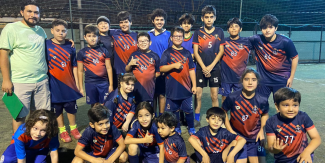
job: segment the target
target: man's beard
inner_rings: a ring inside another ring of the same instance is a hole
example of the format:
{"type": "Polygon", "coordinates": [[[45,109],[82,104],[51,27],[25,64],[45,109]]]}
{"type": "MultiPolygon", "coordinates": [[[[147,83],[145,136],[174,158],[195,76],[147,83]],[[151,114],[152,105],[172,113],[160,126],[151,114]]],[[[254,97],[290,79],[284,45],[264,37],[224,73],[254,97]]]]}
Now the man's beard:
{"type": "Polygon", "coordinates": [[[38,18],[31,18],[37,21],[35,22],[37,23],[33,23],[29,22],[29,19],[26,20],[24,17],[24,20],[28,26],[34,26],[38,24],[39,22],[40,21],[36,19],[38,18]]]}

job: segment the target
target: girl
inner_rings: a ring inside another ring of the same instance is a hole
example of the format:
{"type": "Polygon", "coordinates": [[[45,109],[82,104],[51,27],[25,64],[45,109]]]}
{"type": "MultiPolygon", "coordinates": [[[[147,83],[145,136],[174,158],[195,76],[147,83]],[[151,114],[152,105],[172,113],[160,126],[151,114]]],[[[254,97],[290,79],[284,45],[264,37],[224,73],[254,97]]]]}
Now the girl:
{"type": "Polygon", "coordinates": [[[134,86],[136,80],[135,76],[131,73],[121,73],[118,78],[118,88],[113,92],[112,92],[106,100],[107,100],[104,104],[111,112],[110,116],[110,121],[119,129],[121,129],[121,127],[124,132],[127,132],[129,128],[130,123],[134,115],[135,109],[135,101],[133,97],[130,93],[133,92],[134,86]]]}
{"type": "Polygon", "coordinates": [[[59,148],[58,133],[58,125],[54,113],[47,110],[36,110],[31,114],[25,124],[22,124],[17,130],[13,136],[13,139],[11,143],[3,154],[0,161],[2,163],[28,163],[32,162],[35,163],[46,163],[46,158],[48,153],[50,152],[51,162],[54,163],[58,163],[58,153],[57,149],[59,148]]]}
{"type": "MultiPolygon", "coordinates": [[[[258,72],[252,68],[247,68],[241,77],[242,90],[234,92],[228,95],[223,103],[222,107],[226,112],[230,110],[231,118],[229,123],[227,116],[225,123],[226,128],[231,132],[235,134],[237,133],[247,139],[244,148],[247,152],[247,156],[250,163],[265,162],[265,152],[264,148],[259,145],[264,143],[264,127],[269,116],[268,113],[269,109],[268,98],[263,96],[256,91],[256,89],[260,79],[258,72]]],[[[242,160],[246,162],[246,158],[242,160]]]]}
{"type": "Polygon", "coordinates": [[[142,102],[137,106],[135,115],[137,119],[133,123],[131,126],[131,130],[128,133],[125,140],[125,144],[129,144],[128,150],[129,154],[129,159],[130,163],[138,163],[139,161],[138,150],[140,150],[140,159],[143,162],[155,162],[164,163],[164,146],[162,138],[159,135],[157,131],[157,127],[156,123],[153,118],[154,118],[154,112],[153,108],[149,102],[142,102]]]}

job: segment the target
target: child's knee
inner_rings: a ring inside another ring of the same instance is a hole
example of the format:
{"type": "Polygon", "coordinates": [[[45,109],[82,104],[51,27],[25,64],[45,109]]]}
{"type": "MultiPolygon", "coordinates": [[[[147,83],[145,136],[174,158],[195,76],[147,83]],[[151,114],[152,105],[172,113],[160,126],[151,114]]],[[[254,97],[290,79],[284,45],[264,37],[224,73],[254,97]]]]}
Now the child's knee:
{"type": "Polygon", "coordinates": [[[136,144],[130,144],[128,148],[128,151],[129,155],[133,156],[137,155],[138,149],[138,145],[136,144]]]}
{"type": "Polygon", "coordinates": [[[71,163],[83,163],[84,161],[80,158],[76,156],[75,156],[71,163]]]}
{"type": "Polygon", "coordinates": [[[128,154],[124,151],[119,158],[119,163],[123,163],[127,162],[128,158],[128,154]]]}

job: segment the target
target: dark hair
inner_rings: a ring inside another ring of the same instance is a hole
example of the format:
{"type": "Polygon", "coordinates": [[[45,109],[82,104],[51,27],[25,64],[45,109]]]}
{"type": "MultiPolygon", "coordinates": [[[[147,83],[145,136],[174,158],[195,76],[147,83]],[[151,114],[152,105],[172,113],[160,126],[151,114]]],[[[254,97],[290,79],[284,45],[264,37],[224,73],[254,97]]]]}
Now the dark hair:
{"type": "Polygon", "coordinates": [[[205,14],[214,14],[215,17],[216,15],[216,11],[215,7],[211,5],[209,5],[205,6],[202,10],[202,16],[205,16],[205,14]]]}
{"type": "Polygon", "coordinates": [[[43,122],[41,123],[46,123],[46,136],[47,134],[48,138],[51,138],[56,137],[59,131],[58,128],[58,124],[54,113],[48,110],[41,109],[33,112],[31,114],[27,120],[25,124],[26,131],[25,129],[25,131],[26,135],[31,136],[30,133],[31,130],[34,125],[39,121],[43,122]]]}
{"type": "Polygon", "coordinates": [[[142,32],[137,35],[137,40],[138,42],[139,38],[143,36],[148,38],[150,43],[150,40],[151,42],[150,35],[146,32],[142,32]]]}
{"type": "Polygon", "coordinates": [[[269,26],[274,26],[276,29],[278,26],[279,21],[276,17],[276,16],[269,14],[267,14],[263,16],[259,24],[260,28],[261,29],[265,29],[269,26]]]}
{"type": "Polygon", "coordinates": [[[251,67],[247,68],[246,68],[242,75],[241,74],[240,83],[243,83],[243,79],[245,78],[246,74],[250,73],[254,73],[257,79],[257,80],[259,84],[260,78],[260,74],[253,68],[249,68],[251,67]]]}
{"type": "Polygon", "coordinates": [[[175,129],[178,123],[178,120],[177,120],[175,115],[169,112],[164,112],[163,114],[159,116],[156,120],[157,123],[162,123],[170,128],[175,127],[175,129]]]}
{"type": "Polygon", "coordinates": [[[98,36],[99,36],[99,29],[97,28],[98,27],[92,24],[88,24],[90,25],[86,25],[84,29],[84,33],[85,37],[88,33],[93,33],[98,36]]]}
{"type": "Polygon", "coordinates": [[[167,17],[167,13],[162,9],[156,8],[158,9],[153,10],[152,14],[150,16],[151,21],[155,21],[153,20],[157,17],[163,17],[166,22],[167,17]]]}
{"type": "Polygon", "coordinates": [[[128,22],[132,22],[132,18],[131,14],[127,11],[122,11],[118,13],[117,17],[119,22],[121,21],[128,20],[130,21],[128,22]]]}
{"type": "Polygon", "coordinates": [[[31,5],[37,6],[40,10],[39,4],[35,1],[37,0],[24,0],[21,4],[21,8],[20,6],[21,11],[24,11],[26,6],[31,5]]]}
{"type": "Polygon", "coordinates": [[[152,115],[154,114],[154,110],[152,106],[149,102],[143,101],[144,102],[140,102],[137,107],[135,113],[135,118],[139,117],[138,116],[139,111],[143,109],[145,109],[152,115]]]}
{"type": "Polygon", "coordinates": [[[229,19],[229,21],[227,23],[227,29],[229,29],[232,24],[237,24],[241,27],[239,28],[242,28],[242,23],[240,19],[235,17],[236,18],[229,19]]]}
{"type": "Polygon", "coordinates": [[[192,25],[194,24],[195,20],[194,16],[191,14],[186,13],[182,15],[179,19],[179,24],[182,25],[184,23],[188,23],[192,25]]]}
{"type": "Polygon", "coordinates": [[[56,19],[52,21],[52,28],[56,27],[54,26],[62,25],[66,28],[68,28],[68,23],[65,21],[61,19],[56,19]]]}
{"type": "Polygon", "coordinates": [[[98,122],[102,120],[109,119],[111,113],[110,113],[108,108],[101,104],[97,103],[89,110],[88,111],[88,117],[90,122],[94,124],[96,122],[98,122]]]}
{"type": "Polygon", "coordinates": [[[177,26],[171,29],[171,38],[175,32],[179,32],[183,33],[183,37],[185,32],[184,29],[178,26],[177,26]]]}
{"type": "MultiPolygon", "coordinates": [[[[121,95],[120,91],[121,85],[120,83],[123,82],[127,82],[125,83],[129,84],[129,81],[133,81],[135,83],[137,82],[136,77],[131,73],[121,73],[120,75],[119,73],[118,80],[118,95],[121,95]]],[[[118,97],[115,97],[114,101],[112,101],[116,104],[118,104],[118,97]]],[[[136,102],[133,98],[133,103],[135,104],[136,102]]]]}
{"type": "Polygon", "coordinates": [[[279,106],[280,102],[287,100],[291,100],[291,98],[294,102],[298,102],[300,105],[301,100],[301,96],[300,92],[292,88],[286,87],[284,87],[280,89],[274,93],[274,101],[277,106],[278,104],[279,106]]]}
{"type": "Polygon", "coordinates": [[[224,110],[218,107],[213,107],[209,109],[208,109],[206,113],[206,118],[208,119],[212,116],[216,116],[222,119],[223,123],[225,123],[226,114],[224,110]]]}

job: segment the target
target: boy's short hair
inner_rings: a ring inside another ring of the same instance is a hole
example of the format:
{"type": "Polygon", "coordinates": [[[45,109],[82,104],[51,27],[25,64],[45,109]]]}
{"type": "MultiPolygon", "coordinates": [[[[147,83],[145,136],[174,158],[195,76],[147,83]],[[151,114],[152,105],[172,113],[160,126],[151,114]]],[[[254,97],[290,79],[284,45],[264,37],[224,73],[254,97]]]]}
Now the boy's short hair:
{"type": "Polygon", "coordinates": [[[287,100],[291,100],[291,98],[294,102],[298,102],[300,105],[301,100],[301,96],[300,92],[292,88],[286,87],[280,89],[274,93],[274,101],[277,106],[278,104],[279,106],[280,102],[287,100]]]}
{"type": "Polygon", "coordinates": [[[32,5],[37,6],[40,10],[39,4],[35,1],[37,0],[24,0],[21,4],[21,8],[20,6],[21,11],[24,11],[25,7],[25,6],[32,5]]]}
{"type": "Polygon", "coordinates": [[[105,21],[106,22],[110,25],[110,20],[105,16],[101,16],[97,18],[96,24],[98,25],[101,21],[105,21]]]}
{"type": "Polygon", "coordinates": [[[93,124],[102,120],[109,119],[111,112],[110,114],[109,108],[108,110],[105,106],[98,103],[97,103],[89,110],[88,111],[88,117],[90,122],[93,123],[93,124]]]}
{"type": "Polygon", "coordinates": [[[160,8],[153,10],[152,14],[150,16],[151,21],[155,21],[153,20],[157,17],[163,17],[166,22],[167,17],[167,13],[162,9],[158,9],[160,8]]]}
{"type": "Polygon", "coordinates": [[[185,32],[184,29],[178,26],[177,26],[171,29],[171,38],[175,32],[179,32],[183,33],[183,37],[185,32]]]}
{"type": "Polygon", "coordinates": [[[182,15],[179,19],[179,25],[182,25],[184,23],[188,23],[192,25],[194,24],[195,20],[194,16],[191,14],[186,13],[182,15]]]}
{"type": "Polygon", "coordinates": [[[131,14],[127,11],[122,11],[118,13],[117,17],[119,22],[121,21],[128,20],[130,21],[128,22],[132,22],[132,18],[131,14]]]}
{"type": "Polygon", "coordinates": [[[63,25],[67,30],[68,26],[68,23],[65,21],[61,19],[55,19],[54,21],[53,19],[51,26],[52,24],[52,28],[56,27],[54,26],[63,25]]]}
{"type": "Polygon", "coordinates": [[[175,115],[169,112],[164,112],[163,114],[159,116],[156,120],[157,123],[162,123],[170,128],[175,127],[175,129],[178,123],[178,120],[176,119],[175,115]]]}
{"type": "Polygon", "coordinates": [[[261,29],[265,29],[269,26],[274,26],[276,29],[278,26],[279,21],[276,17],[276,16],[269,14],[267,14],[263,16],[259,24],[260,28],[261,29]]]}
{"type": "Polygon", "coordinates": [[[227,23],[227,29],[229,29],[232,24],[237,24],[241,27],[239,28],[242,28],[242,23],[240,19],[235,17],[236,18],[229,19],[229,21],[227,23]]]}
{"type": "Polygon", "coordinates": [[[202,16],[204,16],[206,14],[212,14],[210,13],[214,14],[215,17],[216,15],[216,11],[215,7],[211,5],[209,5],[205,6],[202,10],[202,16]]]}
{"type": "Polygon", "coordinates": [[[150,35],[146,32],[142,32],[137,35],[137,40],[138,42],[139,38],[143,36],[148,38],[150,43],[150,40],[151,42],[150,35]]]}
{"type": "Polygon", "coordinates": [[[218,107],[211,107],[213,108],[208,109],[206,113],[206,118],[208,119],[212,116],[216,116],[222,119],[223,123],[225,122],[226,114],[224,110],[218,107]]]}
{"type": "Polygon", "coordinates": [[[85,26],[84,30],[84,34],[85,36],[89,33],[93,33],[98,36],[99,36],[99,30],[96,25],[90,24],[86,26],[85,26]]]}

